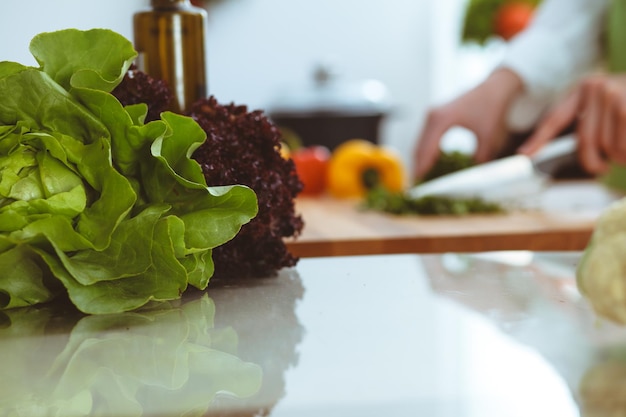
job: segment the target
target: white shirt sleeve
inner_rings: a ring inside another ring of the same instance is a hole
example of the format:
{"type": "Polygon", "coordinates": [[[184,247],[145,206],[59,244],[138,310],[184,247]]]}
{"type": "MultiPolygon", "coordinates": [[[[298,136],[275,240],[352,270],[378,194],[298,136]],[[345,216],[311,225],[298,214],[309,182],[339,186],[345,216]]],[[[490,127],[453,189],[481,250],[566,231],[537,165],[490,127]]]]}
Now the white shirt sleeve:
{"type": "Polygon", "coordinates": [[[514,105],[508,121],[514,126],[533,123],[539,113],[552,100],[598,64],[602,55],[602,37],[604,32],[606,16],[609,0],[543,0],[530,26],[523,32],[511,40],[500,67],[508,67],[520,76],[524,84],[526,93],[514,105]],[[525,110],[534,109],[534,115],[523,115],[525,110]]]}
{"type": "Polygon", "coordinates": [[[601,55],[601,38],[605,25],[605,15],[609,0],[544,0],[529,28],[511,41],[502,65],[511,68],[521,76],[529,93],[542,95],[547,92],[561,90],[590,69],[597,63],[601,55]]]}

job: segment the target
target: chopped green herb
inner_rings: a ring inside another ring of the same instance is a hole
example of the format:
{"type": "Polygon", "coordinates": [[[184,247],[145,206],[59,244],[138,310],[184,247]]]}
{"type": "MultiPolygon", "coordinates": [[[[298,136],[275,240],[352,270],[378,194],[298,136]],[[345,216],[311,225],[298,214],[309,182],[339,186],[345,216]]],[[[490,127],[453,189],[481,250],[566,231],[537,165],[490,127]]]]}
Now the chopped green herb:
{"type": "Polygon", "coordinates": [[[479,198],[451,198],[439,196],[426,196],[418,198],[412,198],[401,192],[391,192],[381,187],[370,190],[362,206],[366,209],[375,210],[392,214],[447,215],[461,215],[483,213],[499,213],[504,212],[503,207],[497,203],[489,202],[479,198]]]}
{"type": "Polygon", "coordinates": [[[466,153],[459,151],[451,151],[447,152],[442,152],[433,166],[425,176],[424,175],[423,181],[427,181],[465,168],[468,168],[475,165],[476,163],[472,156],[466,153]]]}

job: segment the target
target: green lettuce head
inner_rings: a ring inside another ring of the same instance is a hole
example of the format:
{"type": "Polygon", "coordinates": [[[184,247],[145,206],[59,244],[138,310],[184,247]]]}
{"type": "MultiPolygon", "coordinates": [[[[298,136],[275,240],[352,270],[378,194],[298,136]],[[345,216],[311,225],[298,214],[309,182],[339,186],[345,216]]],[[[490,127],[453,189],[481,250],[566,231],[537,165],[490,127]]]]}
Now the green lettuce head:
{"type": "Polygon", "coordinates": [[[0,270],[0,309],[44,303],[64,292],[81,311],[88,313],[111,313],[135,309],[153,300],[177,299],[189,285],[205,289],[213,272],[212,249],[230,240],[257,212],[256,196],[250,188],[238,185],[207,188],[200,166],[190,156],[205,139],[205,133],[190,117],[164,112],[160,120],[144,124],[147,105],[124,106],[110,93],[121,80],[136,56],[131,43],[119,34],[103,29],[84,31],[70,29],[37,35],[32,41],[30,49],[40,66],[36,68],[12,62],[0,62],[0,270]]]}

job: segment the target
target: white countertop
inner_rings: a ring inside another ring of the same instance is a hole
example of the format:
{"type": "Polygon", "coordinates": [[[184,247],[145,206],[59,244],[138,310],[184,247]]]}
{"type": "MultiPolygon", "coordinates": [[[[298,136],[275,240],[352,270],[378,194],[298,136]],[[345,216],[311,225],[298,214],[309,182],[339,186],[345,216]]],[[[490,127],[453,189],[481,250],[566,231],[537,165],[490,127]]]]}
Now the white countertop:
{"type": "Polygon", "coordinates": [[[109,316],[77,316],[57,306],[0,312],[0,416],[56,415],[53,410],[63,410],[59,415],[174,416],[192,409],[200,410],[195,415],[218,415],[222,411],[252,416],[263,408],[273,417],[466,416],[595,416],[602,402],[580,413],[578,404],[589,404],[591,396],[604,395],[602,383],[617,389],[624,381],[611,380],[617,373],[599,373],[610,349],[626,346],[626,330],[596,318],[575,289],[574,272],[579,253],[500,252],[471,255],[390,255],[302,259],[295,269],[282,271],[281,275],[237,287],[209,288],[207,295],[197,292],[166,308],[109,316]],[[591,370],[597,371],[591,391],[579,393],[591,370]]]}

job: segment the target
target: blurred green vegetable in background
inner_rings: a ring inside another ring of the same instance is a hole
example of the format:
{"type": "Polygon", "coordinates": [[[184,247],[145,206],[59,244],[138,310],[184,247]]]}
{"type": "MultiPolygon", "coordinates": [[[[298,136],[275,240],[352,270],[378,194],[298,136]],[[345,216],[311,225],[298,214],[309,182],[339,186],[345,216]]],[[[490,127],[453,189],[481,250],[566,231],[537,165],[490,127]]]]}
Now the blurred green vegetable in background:
{"type": "Polygon", "coordinates": [[[528,23],[528,8],[523,6],[530,6],[534,8],[540,4],[541,0],[469,0],[465,12],[462,31],[462,42],[475,42],[481,45],[486,43],[489,40],[497,36],[508,38],[515,32],[528,23]]]}

